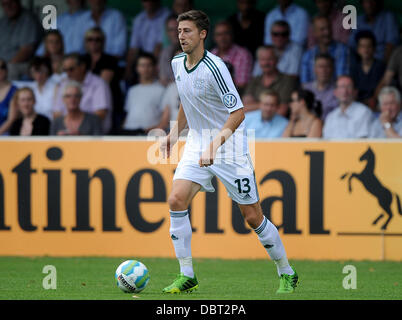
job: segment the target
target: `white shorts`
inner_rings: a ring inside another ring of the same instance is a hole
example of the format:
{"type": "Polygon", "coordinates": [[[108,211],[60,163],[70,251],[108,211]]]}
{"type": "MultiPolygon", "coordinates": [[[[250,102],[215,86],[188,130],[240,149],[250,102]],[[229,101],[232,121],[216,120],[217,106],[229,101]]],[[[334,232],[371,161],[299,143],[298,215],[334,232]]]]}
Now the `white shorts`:
{"type": "Polygon", "coordinates": [[[207,167],[200,167],[198,161],[193,157],[184,154],[178,165],[174,175],[173,180],[189,180],[201,185],[201,191],[214,192],[215,190],[211,182],[212,178],[215,176],[224,184],[230,198],[232,198],[236,203],[243,204],[253,204],[259,201],[259,196],[255,178],[254,170],[252,162],[248,154],[236,157],[235,161],[220,159],[216,159],[216,163],[207,167]]]}

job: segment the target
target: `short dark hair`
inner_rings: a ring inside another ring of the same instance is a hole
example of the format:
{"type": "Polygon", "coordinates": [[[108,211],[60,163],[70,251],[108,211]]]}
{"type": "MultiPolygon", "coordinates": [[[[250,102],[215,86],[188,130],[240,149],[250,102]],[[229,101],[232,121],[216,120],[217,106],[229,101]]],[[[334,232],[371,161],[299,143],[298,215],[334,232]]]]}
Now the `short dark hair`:
{"type": "Polygon", "coordinates": [[[48,70],[48,74],[49,76],[52,75],[52,67],[50,58],[46,57],[35,56],[31,61],[29,65],[29,69],[39,70],[42,66],[45,66],[48,70]]]}
{"type": "Polygon", "coordinates": [[[79,54],[81,53],[73,52],[75,53],[70,53],[65,55],[63,60],[72,59],[76,61],[77,66],[80,65],[85,65],[86,70],[90,69],[89,68],[90,63],[89,62],[89,57],[85,55],[79,54]]]}
{"type": "Polygon", "coordinates": [[[276,101],[278,105],[279,105],[281,101],[279,93],[276,90],[272,89],[264,89],[260,94],[258,98],[260,98],[257,100],[261,101],[261,98],[264,96],[272,96],[276,98],[276,101]]]}
{"type": "Polygon", "coordinates": [[[206,30],[208,36],[210,25],[210,21],[208,17],[203,11],[199,10],[190,10],[179,15],[177,19],[178,22],[185,21],[190,21],[194,22],[200,32],[203,30],[206,30]]]}
{"type": "Polygon", "coordinates": [[[331,65],[334,66],[334,60],[332,56],[330,54],[326,53],[319,53],[321,54],[317,54],[314,59],[315,63],[318,59],[324,59],[328,61],[330,61],[331,65]]]}
{"type": "Polygon", "coordinates": [[[284,20],[278,20],[276,21],[272,24],[271,29],[272,31],[273,26],[279,26],[285,28],[290,32],[291,30],[290,26],[288,22],[284,20]]]}
{"type": "Polygon", "coordinates": [[[142,58],[148,59],[151,60],[152,65],[155,66],[156,66],[157,62],[157,60],[153,54],[145,52],[141,52],[138,57],[137,59],[137,63],[138,65],[138,61],[142,58]]]}
{"type": "Polygon", "coordinates": [[[372,41],[373,47],[376,47],[377,43],[376,38],[372,31],[368,30],[362,30],[357,33],[355,38],[356,44],[357,45],[361,39],[369,39],[372,41]]]}

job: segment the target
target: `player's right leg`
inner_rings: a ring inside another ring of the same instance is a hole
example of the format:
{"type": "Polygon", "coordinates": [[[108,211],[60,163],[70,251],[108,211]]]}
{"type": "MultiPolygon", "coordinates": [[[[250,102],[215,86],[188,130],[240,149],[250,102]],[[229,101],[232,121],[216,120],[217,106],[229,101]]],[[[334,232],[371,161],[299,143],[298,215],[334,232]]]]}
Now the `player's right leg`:
{"type": "Polygon", "coordinates": [[[171,285],[163,289],[163,293],[177,293],[193,291],[198,288],[198,282],[193,270],[191,248],[192,227],[191,226],[188,213],[188,208],[192,200],[201,188],[201,185],[189,180],[178,179],[173,181],[172,191],[171,192],[168,200],[170,211],[170,233],[176,256],[178,259],[180,266],[180,273],[171,285]]]}

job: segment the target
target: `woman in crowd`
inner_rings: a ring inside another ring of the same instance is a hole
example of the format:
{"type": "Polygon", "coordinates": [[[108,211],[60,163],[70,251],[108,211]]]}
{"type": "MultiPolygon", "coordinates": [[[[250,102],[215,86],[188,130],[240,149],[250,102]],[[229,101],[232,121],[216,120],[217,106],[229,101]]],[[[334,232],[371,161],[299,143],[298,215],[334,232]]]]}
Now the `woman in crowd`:
{"type": "Polygon", "coordinates": [[[8,76],[7,64],[4,60],[0,59],[0,135],[2,135],[8,131],[13,121],[15,120],[17,113],[10,111],[10,103],[14,94],[18,88],[7,80],[8,76]]]}
{"type": "Polygon", "coordinates": [[[43,136],[49,134],[50,122],[48,118],[37,113],[36,113],[34,108],[35,102],[35,96],[32,88],[24,87],[17,90],[12,100],[13,108],[16,108],[22,116],[16,119],[12,124],[10,130],[10,136],[43,136]]]}
{"type": "Polygon", "coordinates": [[[67,111],[66,115],[54,119],[51,128],[51,135],[57,135],[61,136],[70,135],[102,135],[102,127],[100,119],[97,115],[84,112],[80,109],[80,104],[82,96],[82,91],[81,84],[75,81],[69,81],[64,88],[63,96],[63,100],[67,111]]]}
{"type": "Polygon", "coordinates": [[[308,90],[302,89],[298,89],[292,93],[290,106],[291,112],[289,122],[283,134],[283,137],[307,137],[309,138],[322,136],[322,122],[320,118],[321,114],[321,103],[315,99],[314,93],[308,90]]]}
{"type": "Polygon", "coordinates": [[[62,69],[62,63],[64,55],[64,46],[63,37],[61,33],[57,30],[51,30],[46,33],[44,41],[44,57],[49,58],[51,62],[52,72],[52,78],[56,83],[60,83],[65,76],[62,69]]]}
{"type": "Polygon", "coordinates": [[[37,113],[47,117],[51,122],[53,115],[52,108],[55,102],[55,95],[57,87],[57,83],[51,79],[52,71],[51,60],[46,57],[35,57],[32,61],[30,65],[30,69],[31,77],[35,80],[32,84],[32,88],[34,92],[36,101],[35,106],[35,110],[37,113]]]}

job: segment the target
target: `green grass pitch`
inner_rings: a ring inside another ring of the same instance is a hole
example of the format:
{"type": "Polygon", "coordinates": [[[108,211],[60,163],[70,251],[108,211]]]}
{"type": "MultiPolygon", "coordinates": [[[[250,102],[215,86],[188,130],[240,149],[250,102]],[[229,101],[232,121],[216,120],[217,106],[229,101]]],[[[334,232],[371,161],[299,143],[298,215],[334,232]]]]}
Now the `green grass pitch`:
{"type": "Polygon", "coordinates": [[[275,295],[279,283],[274,263],[269,260],[240,260],[194,259],[195,270],[200,284],[199,289],[191,294],[165,295],[161,293],[162,288],[170,284],[178,271],[177,259],[147,258],[136,258],[148,267],[151,278],[145,290],[138,294],[123,293],[115,284],[114,273],[118,265],[129,258],[62,258],[44,257],[38,258],[0,257],[0,300],[36,300],[40,299],[77,300],[85,299],[94,300],[136,299],[151,300],[181,300],[227,300],[326,299],[352,300],[357,299],[402,299],[402,262],[340,261],[312,261],[302,260],[291,261],[300,275],[300,283],[295,293],[288,295],[275,295]],[[57,271],[57,289],[44,290],[42,283],[47,274],[41,273],[45,265],[54,265],[57,271]],[[345,275],[342,271],[345,265],[354,265],[357,271],[357,288],[345,290],[342,285],[345,275]]]}

